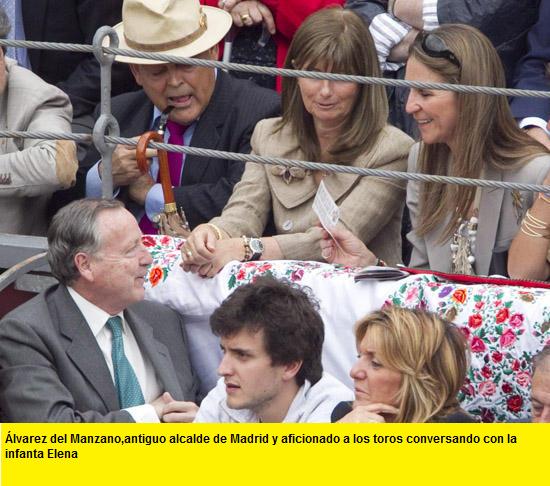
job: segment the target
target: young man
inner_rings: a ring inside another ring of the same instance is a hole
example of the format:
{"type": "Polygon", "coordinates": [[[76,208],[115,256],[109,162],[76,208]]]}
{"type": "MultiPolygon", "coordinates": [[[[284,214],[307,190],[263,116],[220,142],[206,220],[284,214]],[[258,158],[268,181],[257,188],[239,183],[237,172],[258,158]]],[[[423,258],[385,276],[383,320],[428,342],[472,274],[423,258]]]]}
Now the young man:
{"type": "Polygon", "coordinates": [[[323,374],[321,359],[324,330],[323,322],[313,303],[305,292],[295,287],[268,277],[262,277],[255,282],[241,287],[231,294],[211,316],[210,322],[213,333],[220,337],[224,355],[217,371],[222,376],[217,385],[203,401],[194,422],[330,422],[331,412],[340,400],[352,400],[353,392],[327,373],[323,374]]]}

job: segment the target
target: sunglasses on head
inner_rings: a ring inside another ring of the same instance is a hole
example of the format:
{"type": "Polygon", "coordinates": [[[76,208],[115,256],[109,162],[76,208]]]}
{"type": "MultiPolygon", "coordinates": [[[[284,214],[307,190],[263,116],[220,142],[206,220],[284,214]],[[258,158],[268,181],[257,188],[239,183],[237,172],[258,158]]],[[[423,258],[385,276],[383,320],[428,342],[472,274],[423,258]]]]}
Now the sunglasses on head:
{"type": "Polygon", "coordinates": [[[452,63],[459,68],[461,68],[460,62],[451,50],[447,46],[441,38],[435,34],[431,33],[423,33],[421,40],[421,46],[425,53],[434,58],[442,58],[446,59],[452,63]]]}

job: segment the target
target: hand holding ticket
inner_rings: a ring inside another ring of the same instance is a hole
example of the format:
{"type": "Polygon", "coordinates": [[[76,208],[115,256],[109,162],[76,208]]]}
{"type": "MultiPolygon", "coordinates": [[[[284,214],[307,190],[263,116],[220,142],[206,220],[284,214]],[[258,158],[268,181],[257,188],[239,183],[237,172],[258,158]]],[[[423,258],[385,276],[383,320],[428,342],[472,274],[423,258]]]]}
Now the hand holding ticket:
{"type": "Polygon", "coordinates": [[[321,224],[326,231],[333,237],[333,232],[339,221],[340,211],[326,187],[323,180],[321,181],[312,205],[314,211],[318,217],[321,224]]]}

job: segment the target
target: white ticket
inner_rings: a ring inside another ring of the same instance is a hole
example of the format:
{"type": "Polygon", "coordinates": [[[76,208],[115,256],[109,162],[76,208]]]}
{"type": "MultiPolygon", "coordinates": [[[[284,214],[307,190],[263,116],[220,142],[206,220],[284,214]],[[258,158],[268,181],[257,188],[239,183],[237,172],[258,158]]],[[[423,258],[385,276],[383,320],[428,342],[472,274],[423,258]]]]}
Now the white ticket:
{"type": "Polygon", "coordinates": [[[318,217],[321,224],[331,236],[333,231],[339,222],[339,208],[328,191],[323,181],[321,181],[314,199],[312,207],[318,217]]]}

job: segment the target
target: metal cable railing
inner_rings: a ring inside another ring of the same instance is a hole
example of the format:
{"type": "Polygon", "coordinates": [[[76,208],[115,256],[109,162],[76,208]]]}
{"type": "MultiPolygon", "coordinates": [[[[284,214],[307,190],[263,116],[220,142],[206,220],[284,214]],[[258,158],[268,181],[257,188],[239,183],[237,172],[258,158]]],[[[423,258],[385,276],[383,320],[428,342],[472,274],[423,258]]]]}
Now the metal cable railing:
{"type": "MultiPolygon", "coordinates": [[[[442,183],[453,184],[463,186],[539,192],[550,192],[550,186],[533,184],[497,181],[446,176],[356,167],[336,164],[332,164],[249,154],[245,154],[186,146],[182,146],[155,142],[150,142],[148,146],[152,148],[191,155],[265,164],[289,167],[298,167],[308,170],[351,174],[363,176],[370,176],[409,181],[442,183]]],[[[67,133],[61,132],[35,131],[31,132],[0,130],[0,137],[25,138],[35,139],[54,140],[91,141],[93,136],[86,134],[67,133]]],[[[137,140],[130,138],[105,136],[105,142],[111,144],[120,144],[130,146],[137,146],[137,140]]]]}
{"type": "MultiPolygon", "coordinates": [[[[113,191],[111,172],[111,156],[116,144],[134,146],[138,143],[132,139],[119,137],[118,121],[111,115],[110,96],[111,66],[116,55],[198,66],[209,67],[264,74],[321,79],[410,88],[429,89],[441,89],[464,93],[509,96],[550,98],[550,92],[501,88],[412,81],[350,75],[275,68],[247,65],[153,53],[146,53],[131,49],[118,49],[118,35],[109,27],[102,27],[95,33],[93,45],[9,40],[0,40],[0,45],[36,49],[77,51],[78,52],[93,52],[101,66],[101,115],[94,125],[93,135],[42,131],[25,132],[4,130],[0,132],[1,137],[48,139],[63,139],[77,141],[93,141],[101,156],[105,175],[102,180],[102,197],[112,197],[113,191]],[[110,46],[103,46],[108,37],[110,46]]],[[[239,161],[308,169],[386,178],[399,180],[443,183],[478,187],[543,192],[550,192],[550,187],[542,185],[474,179],[356,167],[238,153],[150,142],[149,147],[204,157],[213,157],[239,161]]]]}
{"type": "MultiPolygon", "coordinates": [[[[288,77],[303,77],[307,78],[354,82],[360,84],[369,84],[393,87],[428,89],[437,89],[474,94],[483,94],[513,97],[525,97],[550,98],[550,92],[546,91],[491,87],[442,83],[425,82],[352,75],[268,67],[177,56],[143,52],[131,49],[124,49],[107,46],[103,46],[101,51],[105,54],[118,55],[165,62],[238,71],[243,72],[288,77]]],[[[89,45],[28,41],[0,40],[0,45],[37,49],[74,51],[79,52],[96,52],[96,47],[89,45]]]]}

